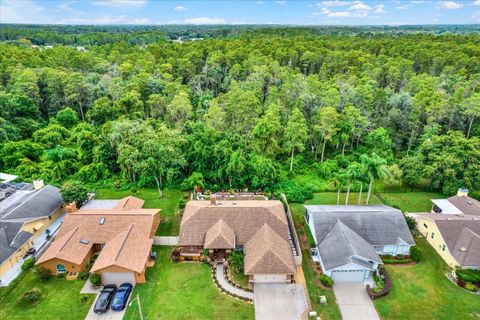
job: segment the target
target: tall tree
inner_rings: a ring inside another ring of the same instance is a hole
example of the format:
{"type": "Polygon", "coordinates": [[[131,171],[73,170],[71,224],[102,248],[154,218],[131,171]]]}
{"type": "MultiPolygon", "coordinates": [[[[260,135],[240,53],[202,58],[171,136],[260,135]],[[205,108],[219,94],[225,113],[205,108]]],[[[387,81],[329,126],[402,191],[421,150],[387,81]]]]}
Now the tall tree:
{"type": "Polygon", "coordinates": [[[290,171],[292,171],[293,167],[293,163],[295,148],[300,152],[304,150],[304,144],[308,137],[307,125],[304,116],[298,108],[294,108],[289,118],[285,132],[285,147],[289,150],[291,150],[290,171]]]}
{"type": "MultiPolygon", "coordinates": [[[[323,142],[322,147],[321,158],[321,162],[323,162],[324,158],[325,149],[327,142],[331,141],[336,134],[340,128],[339,127],[339,123],[340,117],[335,108],[333,107],[323,107],[319,112],[317,116],[317,120],[315,126],[315,132],[320,135],[323,142]]],[[[316,157],[317,152],[315,152],[316,157]]]]}
{"type": "Polygon", "coordinates": [[[360,159],[362,163],[366,168],[369,181],[368,196],[367,194],[366,204],[368,205],[370,200],[372,188],[375,180],[383,179],[383,178],[387,177],[388,173],[386,165],[387,161],[374,153],[370,156],[365,154],[361,155],[360,159]]]}

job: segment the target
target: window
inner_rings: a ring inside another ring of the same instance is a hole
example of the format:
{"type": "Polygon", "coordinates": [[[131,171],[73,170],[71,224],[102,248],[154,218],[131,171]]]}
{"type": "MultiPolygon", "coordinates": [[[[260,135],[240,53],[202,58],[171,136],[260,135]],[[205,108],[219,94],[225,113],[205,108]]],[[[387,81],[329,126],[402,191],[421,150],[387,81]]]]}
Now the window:
{"type": "Polygon", "coordinates": [[[432,240],[434,237],[434,233],[432,231],[431,238],[432,240]]]}
{"type": "Polygon", "coordinates": [[[428,228],[428,227],[424,222],[423,226],[426,228],[428,228]]]}
{"type": "Polygon", "coordinates": [[[56,267],[57,272],[60,273],[65,273],[66,271],[65,266],[62,264],[57,264],[56,267]]]}
{"type": "Polygon", "coordinates": [[[376,251],[379,252],[383,252],[384,250],[384,246],[375,246],[376,251]]]}
{"type": "Polygon", "coordinates": [[[309,217],[308,210],[306,210],[305,213],[305,218],[308,224],[309,220],[309,217]]]}
{"type": "Polygon", "coordinates": [[[445,251],[446,247],[445,243],[442,247],[442,251],[445,251]]]}

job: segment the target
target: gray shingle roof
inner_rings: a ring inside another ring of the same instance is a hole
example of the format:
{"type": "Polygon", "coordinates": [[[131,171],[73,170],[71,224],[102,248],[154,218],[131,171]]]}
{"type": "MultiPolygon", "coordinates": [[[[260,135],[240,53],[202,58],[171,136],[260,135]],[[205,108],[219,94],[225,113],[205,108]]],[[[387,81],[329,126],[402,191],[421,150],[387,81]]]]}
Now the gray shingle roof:
{"type": "Polygon", "coordinates": [[[321,257],[326,270],[330,270],[350,263],[355,263],[368,268],[372,269],[372,266],[365,260],[374,261],[378,263],[382,262],[375,250],[370,244],[339,220],[337,221],[318,246],[321,257]]]}
{"type": "Polygon", "coordinates": [[[0,264],[4,261],[34,235],[22,230],[24,223],[30,221],[39,219],[50,216],[54,212],[64,203],[59,189],[51,185],[47,185],[41,189],[33,191],[27,191],[20,193],[21,197],[18,196],[10,200],[2,206],[0,210],[0,264]]]}
{"type": "Polygon", "coordinates": [[[370,206],[344,205],[306,205],[305,207],[314,224],[317,240],[320,243],[326,236],[337,222],[339,220],[358,235],[372,245],[391,245],[407,243],[411,245],[415,244],[403,214],[401,211],[385,205],[368,205],[370,206]]]}
{"type": "Polygon", "coordinates": [[[480,201],[477,200],[467,196],[456,196],[458,195],[448,198],[447,200],[451,203],[457,208],[464,214],[469,215],[473,215],[480,216],[480,201]]]}

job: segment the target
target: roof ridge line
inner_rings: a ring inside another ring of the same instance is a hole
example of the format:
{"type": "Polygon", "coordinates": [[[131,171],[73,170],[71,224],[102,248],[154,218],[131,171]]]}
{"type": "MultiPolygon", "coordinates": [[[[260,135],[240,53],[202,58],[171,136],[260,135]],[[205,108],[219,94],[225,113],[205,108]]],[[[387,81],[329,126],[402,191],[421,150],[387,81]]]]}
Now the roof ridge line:
{"type": "Polygon", "coordinates": [[[81,225],[77,225],[72,233],[60,248],[58,251],[60,253],[71,239],[76,233],[79,229],[81,225]]]}
{"type": "Polygon", "coordinates": [[[119,256],[125,245],[125,243],[130,234],[132,229],[135,224],[136,223],[132,223],[129,227],[129,229],[126,235],[123,240],[122,244],[117,253],[114,259],[115,263],[116,262],[119,256]]]}

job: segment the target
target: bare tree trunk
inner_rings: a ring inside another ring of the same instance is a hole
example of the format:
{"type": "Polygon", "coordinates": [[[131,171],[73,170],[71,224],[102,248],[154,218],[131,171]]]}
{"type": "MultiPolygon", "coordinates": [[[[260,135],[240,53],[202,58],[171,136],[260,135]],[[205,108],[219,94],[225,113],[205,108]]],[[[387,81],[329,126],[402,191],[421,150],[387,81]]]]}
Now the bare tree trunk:
{"type": "Polygon", "coordinates": [[[337,205],[339,205],[340,201],[341,188],[341,184],[340,183],[338,187],[337,198],[337,205]]]}
{"type": "Polygon", "coordinates": [[[366,201],[366,205],[370,204],[369,203],[370,198],[373,184],[374,180],[372,179],[369,184],[368,194],[367,197],[366,201]]]}
{"type": "Polygon", "coordinates": [[[155,176],[155,180],[156,180],[157,187],[159,194],[159,198],[163,198],[163,193],[161,189],[161,183],[159,179],[158,180],[157,176],[155,176]]]}
{"type": "Polygon", "coordinates": [[[290,164],[290,171],[292,171],[293,167],[294,150],[294,147],[292,147],[291,159],[290,164]]]}
{"type": "Polygon", "coordinates": [[[360,184],[361,182],[360,188],[358,201],[358,205],[361,205],[361,201],[363,188],[363,183],[361,180],[360,184]]]}
{"type": "Polygon", "coordinates": [[[471,130],[475,117],[476,116],[472,116],[472,117],[470,121],[467,133],[467,140],[470,136],[471,130]]]}
{"type": "Polygon", "coordinates": [[[81,103],[79,103],[80,111],[82,119],[82,121],[85,121],[84,115],[83,108],[81,103]]]}
{"type": "Polygon", "coordinates": [[[348,205],[349,196],[351,187],[351,181],[349,181],[347,192],[346,197],[345,205],[348,205]]]}
{"type": "Polygon", "coordinates": [[[345,152],[345,148],[346,144],[344,140],[342,148],[342,156],[344,156],[345,152]]]}
{"type": "Polygon", "coordinates": [[[324,139],[322,150],[321,157],[321,162],[323,162],[324,158],[324,154],[326,143],[326,139],[324,139]]]}

